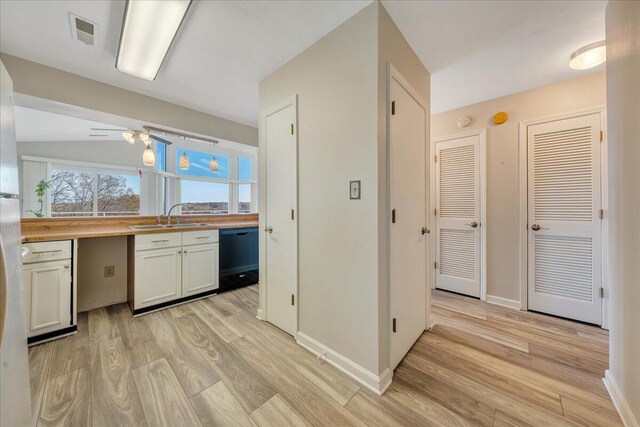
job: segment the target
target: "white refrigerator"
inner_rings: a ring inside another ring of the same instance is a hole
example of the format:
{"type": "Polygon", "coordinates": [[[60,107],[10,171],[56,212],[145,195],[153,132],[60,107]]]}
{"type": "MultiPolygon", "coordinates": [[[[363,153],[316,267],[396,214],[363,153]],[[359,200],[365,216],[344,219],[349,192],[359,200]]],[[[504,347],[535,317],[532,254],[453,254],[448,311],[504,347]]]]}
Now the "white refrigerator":
{"type": "Polygon", "coordinates": [[[8,73],[0,60],[0,95],[1,99],[0,120],[1,129],[0,138],[0,340],[0,426],[28,426],[31,422],[31,408],[27,345],[27,336],[24,306],[24,292],[21,245],[19,190],[13,104],[13,83],[8,73]]]}

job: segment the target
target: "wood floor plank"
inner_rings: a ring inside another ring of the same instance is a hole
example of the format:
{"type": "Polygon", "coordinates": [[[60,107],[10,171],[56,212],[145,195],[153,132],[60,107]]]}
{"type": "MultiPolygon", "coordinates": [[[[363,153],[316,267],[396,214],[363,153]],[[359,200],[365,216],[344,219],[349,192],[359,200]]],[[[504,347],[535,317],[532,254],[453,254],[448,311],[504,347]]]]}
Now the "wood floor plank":
{"type": "MultiPolygon", "coordinates": [[[[256,427],[255,422],[225,385],[223,381],[219,382],[206,389],[194,396],[190,399],[197,415],[204,426],[221,426],[256,427]]],[[[262,407],[269,402],[268,400],[262,407]]]]}
{"type": "Polygon", "coordinates": [[[113,425],[142,426],[147,425],[137,390],[132,376],[131,369],[125,348],[119,336],[110,340],[102,341],[91,345],[91,382],[92,416],[93,424],[99,426],[113,425]]]}
{"type": "Polygon", "coordinates": [[[176,317],[181,317],[188,314],[193,314],[193,309],[192,311],[190,302],[185,304],[180,304],[176,306],[168,308],[166,311],[172,316],[178,318],[176,317]]]}
{"type": "Polygon", "coordinates": [[[378,396],[363,388],[357,392],[345,406],[346,409],[362,421],[366,425],[370,427],[402,427],[410,425],[424,425],[424,420],[410,408],[389,399],[378,396]]]}
{"type": "Polygon", "coordinates": [[[477,425],[486,426],[491,426],[493,423],[495,408],[469,395],[462,390],[451,386],[445,382],[439,380],[410,367],[401,365],[396,370],[394,374],[394,380],[406,387],[424,395],[424,396],[477,425]]]}
{"type": "Polygon", "coordinates": [[[603,378],[608,365],[608,361],[598,360],[590,357],[581,352],[573,350],[568,351],[559,349],[556,346],[547,344],[534,342],[529,345],[531,354],[539,356],[570,366],[580,369],[593,374],[598,377],[603,378]]]}
{"type": "Polygon", "coordinates": [[[225,292],[220,295],[240,308],[244,311],[254,316],[256,315],[258,308],[258,296],[254,292],[250,291],[241,288],[231,292],[225,292]]]}
{"type": "Polygon", "coordinates": [[[287,401],[278,394],[277,394],[268,401],[252,412],[251,416],[256,423],[261,427],[269,427],[273,426],[286,427],[305,427],[309,425],[291,406],[287,401]]]}
{"type": "Polygon", "coordinates": [[[32,427],[37,424],[41,409],[51,362],[55,345],[55,342],[49,342],[29,348],[28,354],[31,398],[32,414],[32,427]]]}
{"type": "Polygon", "coordinates": [[[96,343],[109,340],[120,336],[120,332],[114,314],[112,305],[109,307],[104,307],[89,311],[88,316],[88,322],[89,338],[91,343],[96,343]]]}
{"type": "Polygon", "coordinates": [[[120,304],[112,307],[123,344],[127,352],[132,369],[148,364],[163,357],[164,353],[158,345],[153,334],[143,319],[144,318],[134,318],[127,304],[120,304]]]}
{"type": "Polygon", "coordinates": [[[190,304],[192,311],[210,328],[214,331],[228,343],[243,336],[242,333],[229,326],[225,321],[225,317],[220,315],[212,306],[203,301],[196,301],[190,304]]]}
{"type": "Polygon", "coordinates": [[[342,405],[346,404],[360,388],[359,384],[324,361],[319,359],[308,351],[295,343],[292,337],[275,328],[271,325],[251,317],[245,313],[238,315],[245,327],[249,329],[248,334],[274,353],[277,354],[293,367],[303,376],[342,405]]]}
{"type": "Polygon", "coordinates": [[[91,424],[91,402],[90,375],[88,366],[69,371],[64,374],[48,380],[45,393],[42,411],[38,423],[39,426],[87,426],[91,424]]]}
{"type": "Polygon", "coordinates": [[[58,376],[66,374],[74,370],[84,368],[89,366],[90,353],[89,346],[88,317],[88,313],[78,313],[77,329],[77,333],[66,338],[54,341],[54,346],[53,355],[49,372],[49,379],[54,378],[58,376]]]}
{"type": "Polygon", "coordinates": [[[221,295],[216,295],[209,298],[201,300],[212,306],[220,315],[224,317],[228,317],[243,311],[242,309],[228,300],[221,295]]]}
{"type": "Polygon", "coordinates": [[[496,410],[493,427],[531,427],[531,425],[523,421],[509,415],[499,410],[496,410]]]}
{"type": "Polygon", "coordinates": [[[453,342],[457,342],[518,365],[526,369],[530,369],[546,375],[558,378],[565,382],[597,392],[603,396],[609,396],[600,377],[588,375],[583,371],[551,360],[508,348],[497,343],[487,341],[464,330],[438,324],[431,329],[431,332],[453,342]]]}
{"type": "Polygon", "coordinates": [[[133,370],[133,375],[140,398],[145,416],[149,425],[154,426],[162,426],[201,427],[200,422],[169,365],[165,359],[160,359],[133,370]]]}
{"type": "Polygon", "coordinates": [[[219,336],[214,332],[198,317],[194,315],[185,315],[175,320],[182,334],[195,346],[217,374],[222,379],[245,409],[249,413],[256,409],[276,394],[275,389],[250,365],[241,357],[219,336]]]}
{"type": "Polygon", "coordinates": [[[462,372],[445,367],[417,353],[412,351],[405,358],[402,363],[412,367],[460,389],[464,390],[470,395],[520,420],[536,425],[544,426],[551,425],[557,426],[576,425],[573,421],[565,419],[562,415],[535,404],[528,400],[498,389],[462,372]]]}
{"type": "Polygon", "coordinates": [[[360,421],[335,401],[295,371],[291,370],[289,365],[281,358],[260,344],[250,336],[246,336],[234,341],[230,344],[244,360],[248,361],[255,369],[263,374],[280,395],[288,401],[294,409],[312,425],[322,426],[331,425],[361,425],[360,421]]]}
{"type": "Polygon", "coordinates": [[[601,409],[596,406],[586,404],[574,399],[565,396],[561,396],[563,406],[564,414],[566,417],[586,426],[623,426],[622,421],[617,413],[613,404],[606,410],[601,409]]]}
{"type": "Polygon", "coordinates": [[[163,311],[142,317],[154,335],[158,344],[163,351],[166,359],[187,396],[190,397],[218,382],[220,378],[213,370],[197,349],[182,334],[170,314],[163,311]]]}

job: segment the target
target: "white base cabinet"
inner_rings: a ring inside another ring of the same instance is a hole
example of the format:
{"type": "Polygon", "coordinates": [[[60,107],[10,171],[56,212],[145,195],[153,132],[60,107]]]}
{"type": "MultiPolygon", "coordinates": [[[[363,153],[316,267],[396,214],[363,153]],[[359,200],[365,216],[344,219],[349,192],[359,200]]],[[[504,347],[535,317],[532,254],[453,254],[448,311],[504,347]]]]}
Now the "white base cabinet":
{"type": "Polygon", "coordinates": [[[130,257],[134,263],[133,268],[134,272],[130,277],[129,290],[130,302],[134,311],[151,307],[214,290],[219,287],[219,243],[217,230],[205,230],[200,231],[165,233],[133,236],[129,243],[134,245],[130,257]]]}
{"type": "Polygon", "coordinates": [[[26,321],[28,338],[50,333],[73,326],[72,283],[71,242],[67,241],[57,242],[36,243],[23,245],[29,250],[23,261],[26,321]]]}

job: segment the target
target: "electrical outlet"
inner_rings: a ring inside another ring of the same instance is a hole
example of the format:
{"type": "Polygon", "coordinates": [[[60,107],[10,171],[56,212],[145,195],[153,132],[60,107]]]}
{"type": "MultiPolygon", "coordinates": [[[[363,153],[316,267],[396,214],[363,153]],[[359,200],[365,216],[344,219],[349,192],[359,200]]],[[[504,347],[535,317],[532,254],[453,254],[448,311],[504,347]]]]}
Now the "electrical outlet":
{"type": "Polygon", "coordinates": [[[113,277],[115,273],[115,266],[111,265],[113,266],[105,266],[104,271],[104,278],[113,277]]]}

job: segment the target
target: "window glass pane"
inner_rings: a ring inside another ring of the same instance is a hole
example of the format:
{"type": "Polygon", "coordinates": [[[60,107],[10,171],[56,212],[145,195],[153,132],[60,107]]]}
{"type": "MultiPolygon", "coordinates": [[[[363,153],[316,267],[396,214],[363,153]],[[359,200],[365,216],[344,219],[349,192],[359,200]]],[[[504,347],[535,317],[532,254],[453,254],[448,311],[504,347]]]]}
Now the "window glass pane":
{"type": "Polygon", "coordinates": [[[156,141],[156,166],[158,171],[166,171],[166,144],[162,143],[156,141]]]}
{"type": "Polygon", "coordinates": [[[253,181],[253,172],[252,168],[253,158],[247,158],[239,157],[238,160],[238,180],[245,181],[253,181]]]}
{"type": "Polygon", "coordinates": [[[113,216],[136,215],[140,215],[140,176],[105,174],[99,174],[97,190],[98,192],[98,216],[113,216]]]}
{"type": "Polygon", "coordinates": [[[238,184],[238,213],[249,213],[252,211],[251,206],[251,190],[252,184],[238,184]]]}
{"type": "Polygon", "coordinates": [[[181,203],[187,203],[182,208],[182,214],[227,214],[229,211],[229,184],[198,181],[194,181],[181,179],[181,203]]]}
{"type": "Polygon", "coordinates": [[[90,173],[64,170],[54,170],[51,177],[51,216],[91,216],[93,213],[93,182],[94,174],[90,173]]]}
{"type": "Polygon", "coordinates": [[[229,179],[229,158],[224,156],[216,155],[219,167],[218,172],[212,172],[210,169],[210,162],[213,154],[183,149],[178,148],[176,151],[176,171],[178,175],[186,175],[210,178],[229,179]],[[180,158],[185,151],[188,156],[190,161],[190,166],[188,169],[184,170],[180,168],[180,158]]]}

